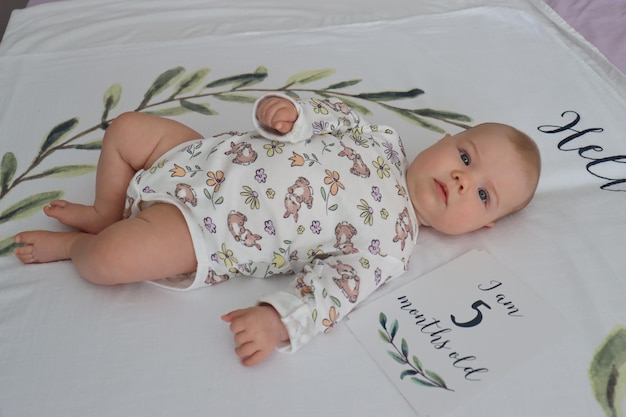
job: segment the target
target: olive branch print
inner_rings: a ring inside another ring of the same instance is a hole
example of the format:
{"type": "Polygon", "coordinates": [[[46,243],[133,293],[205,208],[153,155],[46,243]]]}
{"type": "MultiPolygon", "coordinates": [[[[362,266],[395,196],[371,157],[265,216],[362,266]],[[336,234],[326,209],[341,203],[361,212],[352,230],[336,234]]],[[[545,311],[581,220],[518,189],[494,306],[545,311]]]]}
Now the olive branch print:
{"type": "Polygon", "coordinates": [[[387,329],[388,319],[382,311],[379,315],[379,322],[383,330],[379,330],[379,335],[381,339],[392,346],[394,350],[387,350],[388,355],[401,365],[405,365],[408,367],[402,371],[400,375],[401,380],[408,376],[412,382],[420,386],[441,388],[450,391],[455,391],[447,387],[444,379],[436,373],[425,368],[419,359],[414,354],[409,360],[409,348],[406,339],[402,338],[399,348],[395,341],[399,327],[398,320],[394,320],[387,329]]]}
{"type": "MultiPolygon", "coordinates": [[[[175,117],[189,112],[209,116],[219,115],[211,104],[218,101],[249,105],[255,102],[258,97],[269,92],[280,92],[297,99],[302,92],[328,98],[337,98],[366,116],[372,113],[366,106],[370,104],[378,105],[422,128],[441,133],[446,132],[436,122],[442,122],[465,128],[472,119],[465,115],[450,111],[425,108],[404,108],[389,104],[395,101],[415,98],[425,93],[422,89],[415,88],[404,91],[388,91],[353,93],[347,90],[359,84],[362,79],[353,79],[332,83],[318,88],[305,88],[309,85],[334,75],[335,70],[328,68],[300,72],[289,77],[281,86],[273,88],[259,86],[269,77],[267,67],[259,66],[254,71],[220,78],[208,81],[209,67],[188,72],[182,65],[167,70],[156,77],[133,110],[160,116],[175,117]]],[[[20,185],[30,181],[46,178],[60,178],[84,175],[95,171],[95,165],[90,164],[60,165],[37,171],[42,163],[61,159],[64,151],[97,151],[101,149],[102,139],[98,138],[115,117],[111,112],[118,106],[122,93],[122,85],[115,83],[104,92],[102,113],[93,125],[79,132],[75,132],[80,122],[79,117],[73,117],[54,126],[44,138],[31,163],[18,173],[19,164],[13,151],[4,153],[0,166],[0,204],[9,193],[20,185]]],[[[63,197],[63,190],[54,190],[34,194],[0,210],[0,224],[33,215],[52,200],[63,197]]],[[[10,236],[0,239],[0,256],[7,256],[12,250],[14,245],[10,236]]]]}

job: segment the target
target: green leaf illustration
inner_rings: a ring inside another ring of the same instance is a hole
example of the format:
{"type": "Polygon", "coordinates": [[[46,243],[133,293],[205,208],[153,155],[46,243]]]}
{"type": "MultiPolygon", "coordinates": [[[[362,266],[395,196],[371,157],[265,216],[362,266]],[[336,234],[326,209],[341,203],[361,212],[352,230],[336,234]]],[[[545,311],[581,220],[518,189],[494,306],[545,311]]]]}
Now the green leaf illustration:
{"type": "Polygon", "coordinates": [[[214,98],[227,102],[231,102],[243,104],[251,104],[256,103],[257,97],[252,96],[248,95],[234,94],[217,94],[214,98]]]}
{"type": "Polygon", "coordinates": [[[383,328],[384,329],[386,329],[387,317],[383,312],[380,312],[379,317],[379,322],[383,328]]]}
{"type": "Polygon", "coordinates": [[[418,115],[414,112],[410,110],[392,107],[387,106],[390,110],[394,112],[406,120],[423,128],[433,131],[437,133],[444,134],[445,132],[442,128],[434,124],[429,122],[422,117],[418,115]]]}
{"type": "Polygon", "coordinates": [[[381,330],[379,330],[379,335],[383,341],[387,342],[388,344],[390,341],[388,335],[383,331],[381,330]]]}
{"type": "Polygon", "coordinates": [[[415,364],[416,369],[420,371],[423,371],[423,366],[420,360],[414,355],[413,357],[412,355],[412,359],[414,366],[415,364]]]}
{"type": "Polygon", "coordinates": [[[146,92],[142,101],[139,108],[145,107],[152,98],[166,89],[174,83],[185,71],[184,67],[179,66],[168,70],[160,74],[146,92]]]}
{"type": "Polygon", "coordinates": [[[297,100],[301,97],[295,92],[290,90],[285,90],[287,91],[283,91],[283,93],[295,100],[297,100]]]}
{"type": "Polygon", "coordinates": [[[402,337],[401,343],[401,347],[402,355],[406,358],[408,358],[408,345],[407,341],[403,338],[402,337]]]}
{"type": "Polygon", "coordinates": [[[394,320],[394,321],[391,326],[390,333],[390,334],[392,341],[395,337],[397,333],[399,325],[398,320],[394,320]]]}
{"type": "Polygon", "coordinates": [[[421,386],[430,387],[436,387],[436,385],[430,382],[416,377],[412,377],[411,380],[412,381],[417,384],[421,386]]]}
{"type": "Polygon", "coordinates": [[[372,101],[391,101],[416,97],[424,93],[424,91],[420,89],[417,88],[406,91],[386,91],[374,93],[362,93],[355,96],[365,100],[372,101]]]}
{"type": "Polygon", "coordinates": [[[326,89],[329,90],[345,88],[351,86],[355,85],[361,82],[363,80],[359,79],[352,79],[354,80],[345,81],[329,85],[326,89]]]}
{"type": "Polygon", "coordinates": [[[598,348],[595,353],[589,368],[589,379],[596,399],[604,411],[606,417],[619,417],[623,416],[623,410],[621,404],[626,394],[626,327],[620,325],[611,330],[604,341],[598,348]]]}
{"type": "Polygon", "coordinates": [[[391,357],[397,362],[401,364],[405,364],[406,363],[404,358],[397,353],[393,351],[387,351],[387,352],[389,355],[391,357]]]}
{"type": "Polygon", "coordinates": [[[40,178],[47,177],[60,178],[64,178],[83,175],[88,173],[95,172],[97,166],[93,165],[66,165],[52,168],[35,175],[31,178],[40,178]]]}
{"type": "Polygon", "coordinates": [[[199,85],[210,71],[210,68],[202,68],[183,78],[178,84],[174,92],[171,97],[171,99],[179,95],[188,93],[199,85]]]}
{"type": "Polygon", "coordinates": [[[0,213],[0,224],[7,222],[7,221],[27,217],[36,212],[53,200],[60,199],[63,195],[63,191],[55,191],[51,192],[45,192],[33,195],[22,200],[17,203],[10,206],[0,213]]]}
{"type": "Polygon", "coordinates": [[[100,150],[102,147],[102,139],[97,140],[89,142],[82,144],[73,145],[67,147],[70,148],[82,150],[100,150]]]}
{"type": "Polygon", "coordinates": [[[400,379],[404,379],[407,376],[413,376],[418,374],[418,372],[412,369],[408,369],[403,371],[400,376],[400,379]]]}
{"type": "Polygon", "coordinates": [[[214,88],[233,84],[233,89],[234,89],[243,85],[249,85],[253,83],[257,83],[263,81],[267,76],[267,72],[258,69],[263,67],[257,68],[257,72],[251,73],[240,74],[232,76],[222,78],[209,83],[210,84],[205,85],[205,88],[214,88]]]}
{"type": "Polygon", "coordinates": [[[178,116],[187,113],[191,112],[193,110],[180,106],[176,106],[178,107],[173,107],[165,108],[154,110],[142,110],[142,113],[145,113],[158,116],[165,117],[169,117],[178,116]]]}
{"type": "Polygon", "coordinates": [[[436,373],[432,371],[426,370],[424,372],[430,379],[431,380],[435,382],[440,386],[446,389],[446,385],[444,380],[436,373]]]}
{"type": "Polygon", "coordinates": [[[17,169],[17,160],[15,156],[12,152],[6,152],[3,157],[0,166],[0,190],[5,193],[17,169]]]}
{"type": "Polygon", "coordinates": [[[0,257],[8,256],[8,255],[12,254],[13,250],[17,245],[13,242],[13,237],[11,236],[0,241],[0,257]]]}
{"type": "Polygon", "coordinates": [[[454,112],[442,110],[438,110],[427,108],[419,109],[411,110],[416,114],[425,117],[433,118],[441,120],[453,120],[463,122],[472,122],[472,118],[466,115],[454,112]]]}
{"type": "Polygon", "coordinates": [[[196,103],[186,100],[180,100],[181,106],[191,111],[205,115],[217,115],[218,112],[210,108],[208,104],[200,104],[196,103]]]}
{"type": "Polygon", "coordinates": [[[120,100],[121,96],[122,88],[119,83],[115,83],[105,91],[103,98],[103,102],[105,107],[105,114],[108,114],[110,110],[111,110],[117,106],[120,100]]]}
{"type": "Polygon", "coordinates": [[[119,83],[115,83],[106,91],[103,97],[104,109],[101,118],[101,129],[106,130],[110,124],[108,121],[110,110],[117,106],[119,102],[121,95],[122,88],[119,83]]]}
{"type": "Polygon", "coordinates": [[[75,117],[65,121],[55,126],[48,134],[46,138],[42,144],[40,150],[40,155],[44,153],[48,150],[66,137],[68,133],[72,131],[79,123],[79,119],[75,117]]]}
{"type": "Polygon", "coordinates": [[[288,78],[286,82],[287,85],[305,84],[313,82],[327,77],[335,73],[335,69],[327,68],[328,69],[323,69],[306,71],[295,74],[288,78]]]}
{"type": "Polygon", "coordinates": [[[388,318],[383,312],[379,312],[379,323],[384,330],[378,330],[379,337],[386,343],[390,344],[395,350],[387,350],[388,355],[397,362],[403,365],[408,365],[409,369],[404,369],[399,376],[401,380],[410,375],[413,382],[421,386],[442,388],[448,391],[455,391],[447,387],[443,379],[435,372],[428,370],[424,370],[421,362],[416,356],[412,356],[412,364],[409,360],[409,347],[406,339],[402,337],[399,348],[393,341],[398,331],[399,325],[398,320],[394,320],[389,331],[387,329],[388,318]]]}
{"type": "Polygon", "coordinates": [[[268,74],[267,68],[260,66],[256,68],[254,73],[256,77],[251,77],[245,80],[241,80],[233,85],[233,90],[239,89],[245,87],[249,87],[253,85],[257,84],[265,80],[268,74]]]}

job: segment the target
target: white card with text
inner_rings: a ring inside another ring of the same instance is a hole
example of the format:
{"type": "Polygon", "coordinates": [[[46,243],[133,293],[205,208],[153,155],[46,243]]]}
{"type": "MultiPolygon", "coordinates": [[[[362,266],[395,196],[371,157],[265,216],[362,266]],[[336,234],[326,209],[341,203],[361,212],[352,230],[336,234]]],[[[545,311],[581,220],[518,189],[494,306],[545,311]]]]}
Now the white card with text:
{"type": "Polygon", "coordinates": [[[461,404],[464,399],[496,380],[502,374],[545,347],[535,341],[552,339],[562,319],[548,304],[486,252],[472,251],[351,313],[347,325],[419,415],[436,417],[443,416],[461,404]]]}

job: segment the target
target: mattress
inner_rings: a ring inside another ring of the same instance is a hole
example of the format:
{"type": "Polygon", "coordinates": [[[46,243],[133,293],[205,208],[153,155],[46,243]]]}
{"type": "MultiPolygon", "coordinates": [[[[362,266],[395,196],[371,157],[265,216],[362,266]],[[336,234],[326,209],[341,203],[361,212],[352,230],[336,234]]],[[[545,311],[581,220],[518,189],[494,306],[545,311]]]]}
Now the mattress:
{"type": "Polygon", "coordinates": [[[81,279],[68,261],[25,266],[12,256],[12,235],[28,229],[65,230],[40,210],[54,197],[90,204],[94,195],[94,168],[105,121],[127,110],[152,111],[177,119],[204,134],[252,129],[250,99],[268,91],[332,93],[354,101],[370,120],[396,127],[410,158],[443,136],[463,129],[454,115],[463,114],[474,124],[489,121],[509,123],[531,135],[540,147],[544,169],[534,201],[525,209],[490,228],[452,238],[422,227],[407,273],[385,284],[362,308],[475,249],[488,253],[563,318],[551,337],[528,335],[531,344],[542,347],[446,414],[450,416],[620,416],[624,411],[626,360],[626,261],[624,257],[626,169],[626,76],[597,48],[543,2],[492,0],[407,2],[400,0],[331,2],[184,0],[175,2],[160,0],[64,0],[14,12],[0,47],[0,253],[0,416],[187,416],[296,415],[421,416],[425,413],[405,400],[348,326],[341,322],[294,354],[277,353],[255,368],[240,366],[229,329],[219,316],[233,309],[253,305],[263,295],[287,285],[290,275],[263,279],[234,279],[215,287],[185,292],[170,291],[145,283],[108,287],[93,285],[81,279]],[[154,92],[155,82],[176,73],[182,78],[201,73],[204,84],[262,71],[263,81],[224,99],[199,87],[184,98],[215,110],[208,115],[181,104],[173,82],[154,92]],[[377,93],[418,89],[425,93],[410,99],[382,101],[377,93]],[[415,109],[420,117],[404,117],[415,109]]]}

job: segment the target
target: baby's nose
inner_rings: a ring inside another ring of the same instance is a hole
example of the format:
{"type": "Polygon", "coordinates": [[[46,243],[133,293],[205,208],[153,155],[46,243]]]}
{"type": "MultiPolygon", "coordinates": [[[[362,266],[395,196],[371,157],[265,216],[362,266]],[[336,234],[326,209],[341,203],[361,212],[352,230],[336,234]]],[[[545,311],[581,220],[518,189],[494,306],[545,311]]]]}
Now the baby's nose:
{"type": "Polygon", "coordinates": [[[451,175],[453,179],[456,183],[458,192],[462,194],[469,190],[471,181],[469,174],[463,171],[459,170],[454,170],[451,175]]]}

